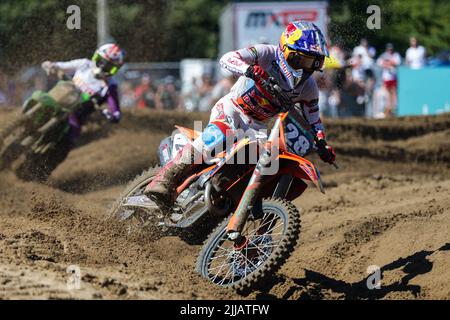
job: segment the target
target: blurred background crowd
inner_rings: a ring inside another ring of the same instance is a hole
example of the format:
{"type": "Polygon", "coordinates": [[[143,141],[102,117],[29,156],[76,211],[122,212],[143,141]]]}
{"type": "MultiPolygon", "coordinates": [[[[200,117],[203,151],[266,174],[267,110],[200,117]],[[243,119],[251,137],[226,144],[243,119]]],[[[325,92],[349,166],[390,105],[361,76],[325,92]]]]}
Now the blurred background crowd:
{"type": "MultiPolygon", "coordinates": [[[[274,20],[274,14],[283,17],[301,18],[317,9],[318,23],[323,24],[329,40],[330,57],[323,72],[315,73],[320,92],[319,102],[322,113],[327,117],[346,117],[355,116],[380,118],[398,115],[399,67],[414,70],[445,66],[450,66],[450,30],[447,23],[442,23],[450,13],[449,2],[436,0],[421,1],[411,0],[378,1],[382,12],[382,27],[379,31],[366,29],[366,9],[370,2],[353,0],[331,1],[313,1],[279,2],[273,1],[269,4],[275,8],[297,8],[312,8],[271,13],[270,19],[274,20]],[[420,24],[412,24],[399,17],[421,20],[420,24]],[[320,17],[320,9],[324,7],[326,16],[320,17]],[[395,28],[391,23],[396,20],[395,28]]],[[[221,71],[217,61],[226,50],[242,47],[236,39],[229,39],[229,35],[221,29],[221,24],[227,24],[226,8],[234,4],[240,7],[256,8],[255,2],[230,1],[224,0],[211,2],[206,0],[167,1],[151,0],[147,1],[103,0],[109,4],[109,32],[127,51],[127,63],[117,76],[119,82],[121,107],[161,110],[209,111],[219,99],[229,91],[236,79],[221,71]]],[[[64,12],[54,13],[70,2],[53,0],[31,1],[29,6],[8,0],[0,5],[7,23],[0,25],[0,39],[4,45],[0,49],[0,107],[19,106],[36,89],[47,90],[55,83],[55,79],[48,79],[38,64],[45,60],[61,61],[90,56],[96,46],[95,3],[82,0],[78,1],[83,15],[82,29],[77,31],[62,31],[56,28],[56,23],[65,19],[64,12]],[[29,28],[30,18],[38,31],[45,32],[49,46],[44,48],[30,38],[39,34],[20,34],[21,28],[29,28]],[[9,30],[4,30],[5,26],[17,27],[16,37],[3,37],[9,30]],[[40,20],[56,16],[52,23],[40,24],[40,20]],[[65,38],[68,50],[60,48],[65,38]],[[49,30],[55,33],[48,41],[49,30]],[[80,38],[87,39],[81,43],[80,38]]],[[[277,44],[278,39],[266,36],[270,22],[257,20],[265,14],[261,11],[249,12],[242,20],[249,33],[260,26],[259,38],[244,44],[267,43],[277,44]]],[[[283,30],[283,23],[279,23],[278,29],[283,30]]],[[[425,113],[425,105],[419,112],[425,113]]]]}
{"type": "MultiPolygon", "coordinates": [[[[378,54],[365,38],[361,39],[360,44],[351,50],[346,50],[339,44],[333,45],[330,49],[331,60],[324,71],[314,75],[319,86],[321,110],[326,117],[338,117],[361,116],[380,118],[394,115],[397,104],[397,68],[402,65],[412,69],[419,69],[429,65],[450,65],[450,60],[427,57],[426,48],[419,44],[415,37],[410,37],[410,47],[402,54],[396,51],[393,43],[387,43],[384,51],[378,54]]],[[[139,83],[125,80],[121,86],[123,107],[131,107],[157,109],[171,109],[205,111],[209,111],[220,98],[230,90],[236,79],[230,75],[220,73],[216,79],[211,71],[193,79],[188,89],[182,92],[177,78],[170,75],[163,78],[154,79],[148,73],[144,73],[139,83]]]]}

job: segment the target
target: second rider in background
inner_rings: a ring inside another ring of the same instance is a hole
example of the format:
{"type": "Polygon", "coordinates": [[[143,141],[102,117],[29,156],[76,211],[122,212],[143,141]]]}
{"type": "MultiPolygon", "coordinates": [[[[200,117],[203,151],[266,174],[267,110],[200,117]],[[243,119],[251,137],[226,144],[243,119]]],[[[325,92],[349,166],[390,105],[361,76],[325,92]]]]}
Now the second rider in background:
{"type": "Polygon", "coordinates": [[[73,148],[81,132],[82,125],[84,124],[90,114],[95,111],[95,102],[99,105],[107,102],[109,108],[103,110],[102,113],[109,121],[116,123],[120,121],[121,113],[120,109],[117,83],[112,77],[117,73],[124,62],[124,52],[117,44],[105,44],[98,48],[95,52],[91,60],[87,59],[77,59],[65,62],[57,62],[45,61],[42,65],[43,69],[48,71],[61,70],[72,77],[72,81],[80,90],[86,98],[82,108],[77,112],[70,115],[69,118],[70,131],[69,136],[69,149],[73,148]]]}

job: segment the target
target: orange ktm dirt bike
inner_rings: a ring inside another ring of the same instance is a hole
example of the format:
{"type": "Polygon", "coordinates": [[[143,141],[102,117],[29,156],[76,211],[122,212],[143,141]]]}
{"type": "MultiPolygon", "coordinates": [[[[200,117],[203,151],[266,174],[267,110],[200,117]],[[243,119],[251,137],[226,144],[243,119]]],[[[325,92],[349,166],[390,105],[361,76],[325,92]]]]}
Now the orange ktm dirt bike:
{"type": "MultiPolygon", "coordinates": [[[[293,251],[300,234],[300,213],[291,202],[305,192],[308,180],[323,192],[319,171],[304,156],[315,150],[314,136],[298,108],[287,104],[290,101],[277,84],[268,85],[273,94],[279,95],[286,103],[286,110],[277,116],[267,140],[263,146],[257,141],[245,138],[235,142],[231,148],[218,154],[212,164],[199,166],[197,171],[176,188],[178,196],[170,214],[161,212],[155,204],[144,195],[144,189],[152,180],[156,172],[155,168],[145,172],[128,185],[124,193],[112,209],[111,214],[120,221],[128,223],[129,228],[156,227],[182,229],[195,228],[202,218],[213,219],[219,217],[226,217],[211,234],[204,244],[197,260],[197,270],[204,277],[218,286],[233,288],[238,291],[246,291],[257,286],[280,268],[293,251]],[[249,161],[251,150],[258,150],[256,161],[249,161]],[[242,154],[247,161],[236,161],[242,154]]],[[[178,149],[196,138],[199,133],[186,128],[178,127],[178,131],[170,138],[163,140],[160,146],[161,166],[172,158],[178,149]]]]}

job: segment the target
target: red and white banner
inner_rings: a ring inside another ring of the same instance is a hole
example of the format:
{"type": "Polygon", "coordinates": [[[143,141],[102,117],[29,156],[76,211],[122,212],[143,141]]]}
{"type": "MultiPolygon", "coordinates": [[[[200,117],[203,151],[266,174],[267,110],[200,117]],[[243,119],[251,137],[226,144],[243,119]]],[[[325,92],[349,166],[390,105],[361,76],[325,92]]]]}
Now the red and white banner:
{"type": "Polygon", "coordinates": [[[280,36],[288,23],[297,20],[303,20],[313,22],[321,29],[325,36],[327,32],[327,1],[313,1],[311,2],[275,2],[253,3],[234,3],[233,8],[234,41],[233,45],[235,49],[249,46],[258,43],[263,43],[277,44],[280,36]]]}

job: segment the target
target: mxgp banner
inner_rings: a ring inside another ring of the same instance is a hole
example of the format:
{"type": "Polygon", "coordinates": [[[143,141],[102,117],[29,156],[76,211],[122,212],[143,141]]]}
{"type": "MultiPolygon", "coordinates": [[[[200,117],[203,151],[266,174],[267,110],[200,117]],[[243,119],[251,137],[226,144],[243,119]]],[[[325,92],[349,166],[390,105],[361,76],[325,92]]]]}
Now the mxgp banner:
{"type": "Polygon", "coordinates": [[[326,38],[327,30],[327,7],[328,5],[326,1],[314,1],[312,2],[275,2],[253,3],[238,3],[234,4],[234,29],[235,35],[233,44],[236,49],[253,45],[259,43],[277,44],[281,34],[289,22],[297,20],[303,20],[315,23],[322,31],[326,38]]]}

